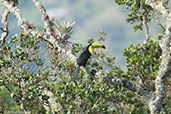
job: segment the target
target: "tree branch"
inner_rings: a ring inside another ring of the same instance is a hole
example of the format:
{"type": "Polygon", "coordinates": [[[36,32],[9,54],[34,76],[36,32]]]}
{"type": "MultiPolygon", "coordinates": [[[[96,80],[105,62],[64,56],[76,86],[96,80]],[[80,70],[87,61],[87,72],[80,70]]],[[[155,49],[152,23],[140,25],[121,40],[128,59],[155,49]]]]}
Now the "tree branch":
{"type": "Polygon", "coordinates": [[[167,3],[162,3],[166,0],[156,0],[158,1],[154,0],[146,0],[145,3],[146,4],[150,6],[157,11],[162,15],[162,17],[166,18],[166,19],[171,17],[170,11],[169,10],[167,6],[166,8],[167,3]]]}
{"type": "Polygon", "coordinates": [[[146,40],[145,41],[149,38],[150,38],[149,28],[147,24],[147,16],[145,16],[147,15],[143,16],[143,23],[145,31],[146,40]]]}
{"type": "Polygon", "coordinates": [[[162,63],[161,63],[159,71],[157,76],[156,79],[155,87],[156,89],[154,98],[152,98],[149,104],[150,108],[152,114],[159,113],[161,111],[162,105],[163,100],[165,96],[165,81],[166,77],[170,75],[171,73],[171,50],[170,46],[171,42],[171,34],[169,33],[168,35],[166,32],[163,38],[160,42],[160,45],[162,49],[162,63]]]}
{"type": "Polygon", "coordinates": [[[1,44],[2,46],[5,42],[5,40],[8,35],[9,32],[8,28],[8,24],[7,19],[10,12],[8,9],[6,9],[3,14],[2,16],[2,20],[1,21],[4,25],[4,29],[2,28],[0,28],[0,30],[4,32],[4,33],[1,34],[1,36],[0,40],[2,41],[1,44]]]}
{"type": "Polygon", "coordinates": [[[161,24],[160,20],[159,15],[157,12],[154,17],[154,19],[157,25],[158,24],[160,26],[163,31],[165,31],[165,27],[161,24]]]}
{"type": "MultiPolygon", "coordinates": [[[[40,3],[38,0],[33,0],[34,3],[41,13],[43,21],[44,21],[45,27],[47,27],[47,31],[44,33],[42,33],[36,30],[30,29],[24,18],[22,18],[20,14],[20,10],[15,6],[15,7],[7,2],[3,0],[1,0],[3,6],[7,8],[10,12],[14,14],[18,20],[18,25],[24,30],[26,30],[34,36],[42,39],[53,46],[58,49],[58,52],[63,53],[65,53],[70,59],[71,57],[71,63],[76,63],[76,56],[73,55],[71,51],[60,47],[58,41],[59,39],[60,41],[60,36],[58,33],[58,31],[53,28],[55,26],[53,22],[51,21],[44,8],[40,3]]],[[[170,68],[170,56],[171,56],[169,47],[170,45],[170,31],[171,25],[166,31],[165,37],[163,37],[161,45],[161,47],[164,46],[162,55],[162,63],[158,74],[156,80],[156,98],[152,99],[152,101],[150,101],[150,107],[151,113],[154,109],[154,112],[159,109],[160,112],[162,102],[163,100],[165,91],[164,90],[164,83],[165,79],[168,75],[168,72],[170,68]],[[166,52],[169,50],[169,53],[166,52]]],[[[118,81],[126,88],[136,93],[141,96],[147,96],[147,95],[146,91],[142,88],[137,86],[137,85],[130,82],[128,80],[116,78],[117,77],[107,77],[106,80],[109,83],[114,84],[115,80],[116,82],[118,81]]],[[[164,12],[163,16],[167,19],[170,14],[167,13],[168,11],[166,8],[166,12],[164,12]]],[[[85,71],[83,67],[83,71],[85,71]]]]}
{"type": "Polygon", "coordinates": [[[18,96],[6,85],[4,81],[2,83],[3,85],[10,94],[11,98],[18,98],[18,96]]]}
{"type": "Polygon", "coordinates": [[[147,0],[146,3],[147,4],[151,6],[154,9],[159,12],[162,16],[162,17],[166,19],[166,30],[164,35],[160,42],[160,46],[162,50],[162,54],[161,59],[162,57],[162,62],[159,69],[158,74],[155,81],[155,87],[156,89],[154,97],[149,101],[149,107],[152,114],[160,113],[162,106],[163,99],[165,98],[165,80],[167,76],[171,73],[171,47],[170,49],[171,41],[171,12],[169,12],[169,10],[166,5],[168,4],[163,2],[166,2],[164,1],[159,1],[147,0]]]}
{"type": "Polygon", "coordinates": [[[54,28],[55,25],[56,24],[51,21],[49,16],[46,11],[43,5],[37,0],[32,0],[33,2],[40,12],[42,17],[42,19],[44,23],[46,29],[46,33],[48,33],[48,34],[53,36],[56,40],[61,40],[61,35],[59,31],[56,30],[58,29],[54,29],[55,27],[54,28]]]}
{"type": "Polygon", "coordinates": [[[11,4],[13,4],[13,6],[19,5],[17,4],[19,3],[18,0],[3,0],[9,2],[11,4]]]}
{"type": "MultiPolygon", "coordinates": [[[[21,17],[20,11],[15,5],[15,7],[7,2],[3,0],[1,1],[3,6],[7,8],[10,12],[14,14],[18,20],[18,25],[24,30],[28,30],[30,34],[32,34],[34,36],[43,40],[49,44],[51,44],[47,46],[51,46],[56,47],[52,49],[58,49],[58,52],[63,53],[65,53],[70,59],[71,57],[71,62],[74,63],[76,63],[76,56],[73,55],[71,51],[72,50],[66,50],[65,48],[61,48],[59,45],[57,40],[52,36],[45,33],[40,33],[39,31],[35,30],[29,28],[27,23],[26,23],[25,19],[21,17]]],[[[52,32],[51,34],[53,34],[52,32]]],[[[37,4],[37,1],[36,2],[37,4]]]]}
{"type": "Polygon", "coordinates": [[[148,100],[151,94],[151,93],[148,92],[138,85],[131,82],[125,79],[119,78],[112,76],[106,76],[108,77],[104,77],[104,82],[111,83],[109,84],[115,85],[119,85],[120,84],[124,87],[133,92],[134,92],[142,98],[144,102],[145,101],[148,100]]]}

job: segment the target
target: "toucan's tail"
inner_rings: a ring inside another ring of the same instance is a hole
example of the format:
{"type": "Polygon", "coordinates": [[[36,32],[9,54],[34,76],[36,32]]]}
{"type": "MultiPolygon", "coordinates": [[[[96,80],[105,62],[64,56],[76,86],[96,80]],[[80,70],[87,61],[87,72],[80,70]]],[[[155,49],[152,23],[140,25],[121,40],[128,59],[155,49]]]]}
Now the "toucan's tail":
{"type": "Polygon", "coordinates": [[[79,71],[80,69],[80,67],[79,64],[76,68],[74,75],[75,80],[78,76],[79,71]]]}

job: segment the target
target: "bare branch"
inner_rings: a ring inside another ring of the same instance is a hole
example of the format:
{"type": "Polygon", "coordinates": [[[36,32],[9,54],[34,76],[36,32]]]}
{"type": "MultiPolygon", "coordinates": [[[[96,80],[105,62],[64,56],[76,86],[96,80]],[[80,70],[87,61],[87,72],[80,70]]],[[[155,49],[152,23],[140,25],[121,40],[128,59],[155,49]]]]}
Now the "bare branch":
{"type": "Polygon", "coordinates": [[[165,27],[161,24],[158,12],[155,16],[155,19],[154,19],[156,23],[160,26],[163,31],[165,31],[165,27]]]}
{"type": "Polygon", "coordinates": [[[18,0],[4,0],[10,3],[10,4],[14,4],[12,5],[14,6],[18,5],[18,0]]]}
{"type": "Polygon", "coordinates": [[[147,24],[147,16],[145,16],[147,15],[143,16],[143,23],[145,31],[146,41],[149,37],[150,38],[149,28],[147,24]]]}
{"type": "Polygon", "coordinates": [[[167,1],[165,4],[163,0],[159,1],[147,0],[146,3],[147,4],[151,6],[154,9],[159,12],[162,16],[162,17],[166,19],[166,30],[164,35],[160,42],[160,46],[162,50],[162,54],[161,59],[162,57],[162,63],[161,63],[159,71],[155,81],[155,89],[156,87],[155,95],[149,102],[149,104],[150,110],[152,114],[160,113],[162,107],[162,103],[165,96],[165,80],[167,76],[171,73],[171,47],[170,49],[171,41],[171,13],[168,8],[167,5],[167,1]]]}
{"type": "Polygon", "coordinates": [[[6,85],[4,81],[2,83],[3,85],[10,94],[11,98],[18,98],[18,96],[6,85]]]}
{"type": "Polygon", "coordinates": [[[0,40],[2,41],[1,44],[2,46],[5,42],[5,40],[8,35],[9,31],[8,28],[8,24],[7,19],[10,12],[8,9],[6,9],[3,14],[2,16],[2,20],[1,21],[3,25],[4,23],[4,29],[2,28],[0,28],[1,32],[2,30],[3,32],[1,35],[0,40]]]}
{"type": "Polygon", "coordinates": [[[149,97],[151,93],[148,92],[138,85],[131,82],[125,79],[120,78],[112,76],[106,76],[108,77],[104,77],[104,81],[113,85],[117,85],[120,84],[124,87],[131,91],[136,93],[138,95],[144,100],[142,101],[147,101],[145,100],[149,99],[149,97]]]}
{"type": "MultiPolygon", "coordinates": [[[[152,98],[149,104],[150,108],[152,114],[159,113],[161,111],[162,105],[163,100],[165,96],[165,81],[166,77],[170,75],[171,71],[171,50],[170,46],[171,42],[171,36],[170,32],[169,34],[166,33],[163,38],[160,42],[160,45],[162,49],[162,63],[161,63],[159,71],[157,76],[156,79],[155,87],[156,89],[154,98],[152,98]]],[[[171,23],[170,26],[171,28],[171,23]]]]}
{"type": "Polygon", "coordinates": [[[0,26],[0,30],[4,32],[7,32],[2,28],[0,26]]]}
{"type": "Polygon", "coordinates": [[[156,0],[158,1],[154,0],[146,0],[145,3],[146,4],[150,6],[161,14],[163,18],[164,17],[166,19],[171,17],[170,11],[169,11],[168,7],[165,6],[168,4],[163,4],[163,1],[165,0],[156,0]]]}
{"type": "MultiPolygon", "coordinates": [[[[7,2],[3,0],[1,1],[3,6],[10,10],[10,12],[14,14],[18,20],[18,24],[23,30],[27,30],[28,28],[29,33],[36,37],[41,39],[48,43],[49,45],[47,46],[52,46],[57,49],[58,49],[58,52],[65,53],[66,53],[66,54],[70,59],[71,57],[71,61],[74,63],[76,63],[76,58],[72,53],[69,49],[69,51],[64,49],[65,48],[61,48],[58,43],[58,42],[53,36],[45,34],[46,33],[40,33],[39,31],[35,30],[29,28],[24,18],[21,17],[20,11],[15,5],[15,7],[10,4],[7,2]]],[[[35,3],[38,3],[36,0],[35,3]]],[[[54,33],[49,33],[52,34],[54,33]]]]}
{"type": "Polygon", "coordinates": [[[43,5],[37,0],[32,0],[33,2],[40,12],[42,17],[42,19],[44,22],[45,27],[46,29],[46,33],[50,34],[51,35],[57,40],[61,40],[61,36],[59,32],[59,30],[58,32],[55,28],[54,30],[54,25],[55,25],[50,19],[50,18],[45,9],[43,5]]]}
{"type": "Polygon", "coordinates": [[[48,40],[45,39],[48,39],[51,37],[49,35],[40,33],[39,31],[35,30],[34,30],[28,26],[31,26],[26,22],[24,18],[23,19],[20,12],[20,8],[19,10],[16,6],[13,6],[13,4],[10,4],[4,0],[1,1],[3,6],[7,8],[10,12],[14,14],[18,20],[18,26],[19,26],[23,29],[25,33],[30,33],[34,36],[43,40],[49,44],[48,46],[54,45],[48,40]]]}

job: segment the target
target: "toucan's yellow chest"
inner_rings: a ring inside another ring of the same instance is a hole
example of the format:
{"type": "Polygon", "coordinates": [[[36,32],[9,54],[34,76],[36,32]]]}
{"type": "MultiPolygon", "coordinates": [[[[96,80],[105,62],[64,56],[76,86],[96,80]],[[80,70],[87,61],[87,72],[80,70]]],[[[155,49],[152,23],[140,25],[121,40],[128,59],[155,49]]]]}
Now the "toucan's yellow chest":
{"type": "Polygon", "coordinates": [[[88,49],[91,54],[93,53],[93,49],[92,46],[88,46],[90,47],[88,49]]]}

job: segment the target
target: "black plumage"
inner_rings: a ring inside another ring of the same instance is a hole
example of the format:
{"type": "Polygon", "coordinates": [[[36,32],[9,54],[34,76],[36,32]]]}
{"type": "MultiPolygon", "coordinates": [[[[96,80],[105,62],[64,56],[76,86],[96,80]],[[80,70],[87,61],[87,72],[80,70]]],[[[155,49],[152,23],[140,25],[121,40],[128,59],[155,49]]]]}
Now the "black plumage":
{"type": "Polygon", "coordinates": [[[88,60],[90,58],[94,48],[104,48],[105,50],[105,46],[101,44],[93,43],[94,44],[89,44],[86,49],[86,50],[81,53],[77,61],[77,66],[74,74],[74,78],[76,79],[78,75],[80,68],[80,66],[84,66],[85,67],[88,60]]]}
{"type": "Polygon", "coordinates": [[[86,64],[91,55],[91,53],[89,51],[89,46],[92,46],[90,45],[92,44],[88,45],[85,51],[83,52],[82,52],[77,61],[77,64],[80,66],[84,66],[84,68],[86,64]]]}
{"type": "Polygon", "coordinates": [[[77,60],[77,66],[74,74],[74,78],[77,78],[79,70],[80,70],[80,66],[84,66],[85,67],[88,60],[91,56],[91,53],[89,51],[89,46],[93,45],[91,44],[89,44],[84,52],[83,51],[77,60]]]}

